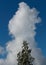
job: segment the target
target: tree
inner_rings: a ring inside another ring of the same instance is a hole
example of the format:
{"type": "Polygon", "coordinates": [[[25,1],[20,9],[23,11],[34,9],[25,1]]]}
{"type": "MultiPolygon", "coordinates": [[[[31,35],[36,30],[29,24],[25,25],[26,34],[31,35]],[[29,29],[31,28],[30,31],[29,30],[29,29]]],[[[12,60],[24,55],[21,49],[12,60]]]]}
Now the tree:
{"type": "Polygon", "coordinates": [[[31,63],[35,60],[34,59],[31,55],[31,49],[29,49],[28,43],[25,41],[23,42],[22,51],[17,54],[18,60],[17,58],[18,64],[19,65],[33,65],[33,63],[31,63]]]}

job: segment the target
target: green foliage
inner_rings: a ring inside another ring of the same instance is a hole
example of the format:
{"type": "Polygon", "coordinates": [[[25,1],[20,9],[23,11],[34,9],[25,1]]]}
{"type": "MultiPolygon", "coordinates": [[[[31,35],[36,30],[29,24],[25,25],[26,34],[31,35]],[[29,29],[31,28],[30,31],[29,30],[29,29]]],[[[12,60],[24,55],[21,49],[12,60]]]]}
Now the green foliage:
{"type": "Polygon", "coordinates": [[[31,49],[29,49],[28,43],[25,41],[23,42],[22,51],[17,54],[18,60],[17,58],[18,64],[19,65],[34,65],[31,63],[35,60],[34,59],[31,55],[31,49]]]}

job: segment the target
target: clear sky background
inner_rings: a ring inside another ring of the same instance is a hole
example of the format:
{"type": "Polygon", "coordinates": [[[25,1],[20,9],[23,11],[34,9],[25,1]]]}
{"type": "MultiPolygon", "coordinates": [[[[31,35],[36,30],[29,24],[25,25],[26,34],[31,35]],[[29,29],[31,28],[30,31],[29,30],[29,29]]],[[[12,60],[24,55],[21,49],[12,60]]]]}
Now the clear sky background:
{"type": "Polygon", "coordinates": [[[11,36],[7,33],[9,33],[8,29],[8,25],[9,21],[15,13],[17,10],[19,1],[20,2],[26,2],[31,8],[34,7],[40,12],[39,16],[41,17],[42,21],[40,24],[36,25],[37,27],[36,31],[37,33],[35,37],[37,44],[38,42],[38,47],[42,49],[42,52],[45,57],[46,55],[46,0],[0,0],[0,45],[4,47],[6,46],[6,42],[12,39],[11,36]]]}

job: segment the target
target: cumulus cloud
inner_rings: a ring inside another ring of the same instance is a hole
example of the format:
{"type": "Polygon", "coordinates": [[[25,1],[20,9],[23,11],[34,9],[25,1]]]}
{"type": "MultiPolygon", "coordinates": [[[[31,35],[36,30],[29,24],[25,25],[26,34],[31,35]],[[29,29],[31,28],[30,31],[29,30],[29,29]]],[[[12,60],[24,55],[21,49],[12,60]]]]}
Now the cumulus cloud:
{"type": "Polygon", "coordinates": [[[4,50],[4,49],[1,45],[0,47],[0,55],[5,53],[4,50]]]}
{"type": "Polygon", "coordinates": [[[26,3],[22,2],[20,4],[19,2],[19,7],[17,11],[13,17],[9,22],[8,26],[9,30],[9,34],[12,34],[14,36],[14,40],[8,42],[6,48],[7,53],[8,52],[6,59],[2,60],[4,59],[0,59],[0,64],[3,65],[17,65],[17,59],[16,61],[17,57],[17,53],[20,51],[21,51],[22,44],[23,40],[27,40],[28,43],[29,41],[29,46],[32,50],[32,56],[35,58],[34,65],[45,65],[46,64],[45,60],[46,61],[43,55],[42,54],[41,49],[39,48],[37,48],[37,44],[35,40],[36,30],[35,32],[36,26],[35,25],[36,23],[40,23],[41,20],[39,16],[38,17],[39,12],[34,8],[30,8],[26,3]]]}

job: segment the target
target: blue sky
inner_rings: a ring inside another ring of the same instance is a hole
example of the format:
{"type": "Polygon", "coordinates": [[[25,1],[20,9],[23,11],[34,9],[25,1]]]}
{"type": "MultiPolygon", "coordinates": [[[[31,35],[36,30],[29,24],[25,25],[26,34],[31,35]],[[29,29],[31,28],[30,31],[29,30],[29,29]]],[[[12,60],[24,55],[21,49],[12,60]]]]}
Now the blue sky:
{"type": "Polygon", "coordinates": [[[42,50],[43,55],[46,56],[46,51],[45,53],[46,49],[46,0],[0,0],[0,45],[4,47],[5,47],[7,41],[12,40],[11,36],[9,35],[8,26],[9,21],[15,13],[17,11],[18,5],[19,2],[23,2],[23,1],[27,3],[30,7],[34,7],[40,12],[39,16],[41,17],[42,21],[41,23],[36,25],[37,27],[36,31],[37,33],[35,37],[37,44],[38,42],[38,48],[39,46],[42,50]]]}

